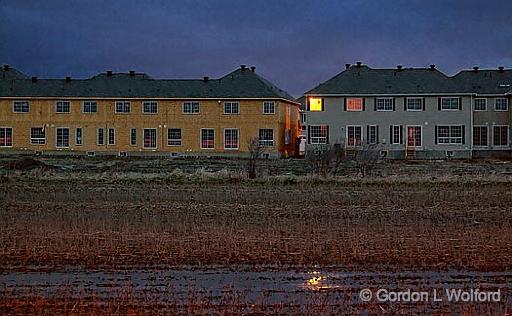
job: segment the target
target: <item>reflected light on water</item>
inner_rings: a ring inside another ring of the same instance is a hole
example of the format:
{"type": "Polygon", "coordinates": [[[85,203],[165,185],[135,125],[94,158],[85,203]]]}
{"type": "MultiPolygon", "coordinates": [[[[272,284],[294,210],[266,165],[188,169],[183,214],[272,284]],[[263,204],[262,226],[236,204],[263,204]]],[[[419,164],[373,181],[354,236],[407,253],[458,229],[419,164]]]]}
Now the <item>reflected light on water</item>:
{"type": "Polygon", "coordinates": [[[308,273],[309,277],[303,285],[304,288],[312,290],[334,289],[339,287],[328,282],[328,278],[326,275],[322,275],[319,271],[313,271],[308,273]]]}

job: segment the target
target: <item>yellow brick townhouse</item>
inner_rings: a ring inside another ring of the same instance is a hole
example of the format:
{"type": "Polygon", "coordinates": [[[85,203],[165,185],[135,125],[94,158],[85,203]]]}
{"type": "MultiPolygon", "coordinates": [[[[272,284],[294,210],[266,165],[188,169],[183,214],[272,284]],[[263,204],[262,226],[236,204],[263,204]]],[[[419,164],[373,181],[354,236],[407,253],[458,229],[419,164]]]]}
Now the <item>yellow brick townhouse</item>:
{"type": "Polygon", "coordinates": [[[266,148],[265,154],[272,157],[287,157],[297,154],[299,123],[299,103],[291,96],[257,74],[254,67],[243,66],[218,79],[205,78],[192,80],[154,79],[143,72],[115,73],[108,71],[87,79],[41,79],[28,76],[5,64],[0,70],[0,154],[25,152],[41,154],[114,155],[154,155],[243,156],[247,154],[249,140],[258,139],[260,145],[266,148]]]}

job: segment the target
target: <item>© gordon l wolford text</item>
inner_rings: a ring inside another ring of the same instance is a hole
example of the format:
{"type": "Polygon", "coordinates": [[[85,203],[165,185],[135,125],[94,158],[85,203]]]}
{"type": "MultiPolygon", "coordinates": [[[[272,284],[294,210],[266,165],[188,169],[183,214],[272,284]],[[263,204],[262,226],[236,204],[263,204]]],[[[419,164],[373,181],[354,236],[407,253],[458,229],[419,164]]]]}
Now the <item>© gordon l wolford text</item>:
{"type": "Polygon", "coordinates": [[[475,303],[486,302],[501,302],[501,290],[499,289],[495,291],[484,291],[477,289],[446,289],[433,289],[429,291],[417,291],[409,289],[397,291],[398,290],[379,289],[375,290],[365,289],[361,290],[359,294],[360,299],[365,302],[369,302],[373,300],[379,302],[401,302],[405,303],[430,302],[471,302],[475,303]]]}

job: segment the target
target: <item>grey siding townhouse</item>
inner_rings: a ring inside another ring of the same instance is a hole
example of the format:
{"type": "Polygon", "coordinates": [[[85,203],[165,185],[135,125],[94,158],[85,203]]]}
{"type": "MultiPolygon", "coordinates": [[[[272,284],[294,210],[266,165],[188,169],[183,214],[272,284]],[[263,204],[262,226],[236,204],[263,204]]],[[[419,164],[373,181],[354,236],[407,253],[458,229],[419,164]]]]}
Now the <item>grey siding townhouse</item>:
{"type": "Polygon", "coordinates": [[[510,128],[511,117],[509,107],[511,100],[512,71],[501,67],[497,70],[481,70],[476,67],[472,70],[462,71],[454,76],[450,77],[437,70],[434,64],[426,68],[406,68],[399,66],[394,69],[373,69],[359,62],[355,65],[347,64],[343,72],[305,93],[307,148],[320,145],[333,144],[341,144],[349,148],[360,147],[366,144],[377,144],[389,158],[443,158],[447,157],[464,158],[494,156],[510,156],[510,128]]]}

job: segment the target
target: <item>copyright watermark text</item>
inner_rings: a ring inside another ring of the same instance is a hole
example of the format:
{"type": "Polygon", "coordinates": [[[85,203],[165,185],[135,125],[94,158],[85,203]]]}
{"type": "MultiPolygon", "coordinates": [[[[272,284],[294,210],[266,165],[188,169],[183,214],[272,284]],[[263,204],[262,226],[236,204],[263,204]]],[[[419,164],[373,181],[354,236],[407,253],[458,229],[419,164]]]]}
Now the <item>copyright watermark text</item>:
{"type": "Polygon", "coordinates": [[[486,302],[501,302],[501,293],[500,289],[493,291],[482,291],[478,289],[433,289],[429,291],[417,291],[409,289],[401,290],[378,289],[373,291],[369,289],[364,289],[359,292],[359,299],[364,302],[369,302],[373,300],[379,302],[396,302],[407,303],[430,302],[441,302],[445,301],[450,302],[471,302],[475,303],[486,302]]]}

